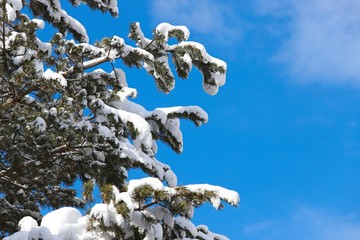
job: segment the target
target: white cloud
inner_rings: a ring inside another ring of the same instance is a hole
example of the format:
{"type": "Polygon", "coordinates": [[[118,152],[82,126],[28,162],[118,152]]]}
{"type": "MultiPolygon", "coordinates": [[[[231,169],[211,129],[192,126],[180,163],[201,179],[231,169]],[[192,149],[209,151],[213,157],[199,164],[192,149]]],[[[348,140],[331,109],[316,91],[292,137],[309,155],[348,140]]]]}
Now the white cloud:
{"type": "Polygon", "coordinates": [[[260,0],[259,9],[260,13],[270,14],[279,20],[285,20],[289,25],[283,24],[286,28],[289,37],[278,54],[275,59],[283,63],[289,68],[289,72],[293,78],[303,81],[321,81],[337,83],[349,83],[360,86],[360,1],[354,0],[329,1],[327,0],[304,0],[300,1],[294,0],[289,1],[285,0],[268,1],[260,0]]]}
{"type": "Polygon", "coordinates": [[[292,227],[300,231],[305,231],[311,238],[309,239],[326,240],[337,240],[344,239],[351,240],[360,239],[360,223],[355,221],[352,216],[343,216],[335,215],[324,212],[317,210],[305,208],[297,211],[293,217],[292,222],[294,226],[292,227]]]}
{"type": "Polygon", "coordinates": [[[244,228],[243,233],[245,237],[249,238],[256,237],[256,239],[279,240],[291,239],[294,240],[310,240],[314,239],[319,240],[356,240],[360,239],[360,222],[356,220],[354,215],[346,216],[333,214],[312,208],[299,208],[289,218],[276,221],[275,220],[252,224],[244,228]]]}
{"type": "Polygon", "coordinates": [[[194,33],[210,36],[225,43],[229,43],[238,38],[240,34],[240,30],[236,27],[239,20],[233,10],[233,8],[230,4],[223,1],[209,0],[198,0],[194,1],[188,0],[153,0],[151,7],[152,17],[156,23],[164,22],[168,22],[174,25],[185,25],[194,33]]]}
{"type": "Polygon", "coordinates": [[[272,226],[274,222],[269,220],[268,220],[260,222],[256,223],[255,223],[245,226],[244,231],[243,231],[245,235],[249,235],[257,232],[262,231],[265,229],[267,229],[272,226]]]}

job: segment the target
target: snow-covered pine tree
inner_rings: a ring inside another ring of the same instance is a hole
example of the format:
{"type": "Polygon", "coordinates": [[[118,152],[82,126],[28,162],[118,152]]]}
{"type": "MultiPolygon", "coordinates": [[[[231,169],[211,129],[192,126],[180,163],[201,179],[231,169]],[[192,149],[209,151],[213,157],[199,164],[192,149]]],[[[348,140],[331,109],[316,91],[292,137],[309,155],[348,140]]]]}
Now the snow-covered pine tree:
{"type": "MultiPolygon", "coordinates": [[[[222,208],[222,200],[234,206],[239,203],[239,196],[236,192],[219,187],[205,184],[178,186],[176,176],[169,166],[156,159],[157,141],[166,142],[175,152],[180,153],[183,145],[179,119],[189,119],[199,126],[207,121],[207,113],[197,106],[160,108],[150,111],[129,99],[137,97],[136,89],[128,87],[124,71],[115,67],[114,60],[119,59],[128,66],[143,68],[153,77],[158,88],[168,94],[174,87],[175,79],[169,65],[170,56],[179,78],[186,78],[193,65],[203,74],[203,89],[210,94],[216,94],[218,87],[225,83],[226,66],[224,62],[209,55],[201,44],[188,41],[189,32],[186,27],[162,23],[155,28],[151,39],[145,37],[138,23],[131,24],[129,38],[135,41],[136,47],[128,45],[119,36],[107,37],[94,44],[90,44],[85,28],[75,19],[67,14],[62,8],[59,0],[0,0],[0,198],[0,238],[20,230],[6,239],[188,239],[221,239],[226,237],[212,233],[203,225],[195,227],[191,221],[194,209],[208,201],[216,208],[222,208]],[[101,189],[103,202],[92,207],[84,217],[74,208],[61,208],[62,206],[83,207],[86,201],[90,201],[95,185],[101,189]],[[44,28],[46,22],[58,30],[49,42],[41,42],[36,33],[44,28]],[[136,167],[148,174],[148,178],[128,180],[127,171],[136,167]],[[77,198],[73,185],[79,178],[84,186],[83,199],[77,198]],[[45,205],[57,209],[42,218],[39,209],[45,205]],[[114,69],[109,73],[97,66],[108,63],[114,69]],[[175,45],[168,42],[169,38],[174,38],[178,41],[175,45]]],[[[117,16],[118,12],[116,0],[69,0],[73,5],[86,4],[91,8],[117,16]]]]}

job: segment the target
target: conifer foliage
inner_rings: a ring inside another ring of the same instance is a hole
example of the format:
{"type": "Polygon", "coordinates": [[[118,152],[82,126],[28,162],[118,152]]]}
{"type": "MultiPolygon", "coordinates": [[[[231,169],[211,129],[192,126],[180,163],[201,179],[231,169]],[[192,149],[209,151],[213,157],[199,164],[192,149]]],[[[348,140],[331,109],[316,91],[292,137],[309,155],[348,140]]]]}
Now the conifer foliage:
{"type": "MultiPolygon", "coordinates": [[[[64,11],[59,0],[0,0],[0,233],[6,239],[131,239],[227,239],[223,236],[212,233],[203,225],[195,227],[191,220],[195,208],[209,201],[217,209],[223,207],[223,201],[236,206],[240,198],[236,192],[219,187],[205,184],[178,186],[176,176],[169,166],[156,159],[157,142],[162,141],[178,153],[182,152],[183,143],[180,128],[180,119],[190,120],[197,126],[207,122],[207,113],[197,106],[157,108],[151,111],[132,101],[137,95],[136,89],[129,87],[123,70],[115,67],[114,60],[119,59],[130,67],[144,68],[153,78],[158,89],[167,94],[175,87],[175,78],[170,66],[172,61],[179,78],[186,78],[194,65],[203,74],[203,89],[213,96],[225,82],[226,66],[224,62],[209,55],[201,44],[189,41],[189,30],[185,27],[162,23],[156,27],[151,38],[145,37],[138,23],[131,24],[129,38],[135,41],[136,46],[127,45],[123,38],[116,36],[104,38],[95,44],[89,43],[89,38],[83,25],[64,11]],[[81,208],[93,200],[93,192],[96,185],[101,190],[103,202],[94,205],[84,217],[73,207],[81,208]],[[36,33],[45,28],[45,23],[57,30],[50,42],[42,42],[36,33]],[[127,171],[133,168],[139,168],[150,176],[146,178],[128,180],[127,171]],[[82,198],[76,197],[75,182],[80,180],[83,184],[82,198]],[[58,209],[42,217],[39,210],[45,206],[58,209]],[[108,72],[100,68],[104,63],[112,67],[112,71],[108,72]],[[170,44],[168,38],[175,38],[178,43],[170,44]]],[[[118,16],[117,0],[70,0],[72,5],[87,4],[90,8],[118,16]]]]}

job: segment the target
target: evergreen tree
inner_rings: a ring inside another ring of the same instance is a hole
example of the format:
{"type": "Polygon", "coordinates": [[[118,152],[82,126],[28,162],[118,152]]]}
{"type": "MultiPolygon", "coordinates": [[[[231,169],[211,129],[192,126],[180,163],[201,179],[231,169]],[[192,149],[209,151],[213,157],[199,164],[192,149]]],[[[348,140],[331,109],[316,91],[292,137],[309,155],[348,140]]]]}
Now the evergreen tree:
{"type": "MultiPolygon", "coordinates": [[[[224,62],[209,55],[201,44],[188,41],[189,32],[186,27],[162,23],[155,28],[151,39],[144,36],[139,23],[131,24],[129,38],[135,41],[136,47],[128,45],[119,36],[107,37],[94,44],[90,44],[85,28],[63,10],[59,0],[0,0],[0,205],[0,238],[22,229],[7,239],[23,234],[30,239],[54,239],[52,235],[67,239],[219,239],[224,236],[211,233],[204,225],[196,227],[191,222],[194,209],[206,202],[212,203],[215,208],[222,208],[222,200],[236,206],[240,200],[237,193],[220,187],[208,185],[194,185],[178,186],[176,176],[169,166],[156,159],[157,141],[166,142],[176,153],[181,153],[183,145],[179,119],[188,119],[198,126],[207,122],[207,114],[198,106],[159,108],[149,111],[129,99],[137,96],[136,89],[128,87],[124,71],[115,67],[114,60],[119,59],[130,67],[144,68],[154,79],[158,89],[167,94],[174,88],[175,78],[169,66],[170,57],[180,78],[187,78],[193,65],[203,74],[203,89],[210,94],[216,94],[218,87],[225,83],[226,66],[224,62]],[[95,185],[101,189],[103,202],[93,206],[85,217],[78,216],[75,209],[65,208],[51,214],[71,214],[77,222],[66,222],[65,218],[57,225],[41,220],[40,208],[46,206],[58,209],[64,206],[82,207],[92,199],[95,185]],[[37,36],[37,30],[44,28],[46,22],[58,30],[50,42],[42,42],[37,36]],[[139,168],[150,176],[143,179],[127,180],[127,171],[133,168],[139,168]],[[79,178],[83,184],[83,198],[77,198],[73,185],[79,178]],[[107,62],[114,70],[109,73],[97,66],[107,62]],[[168,38],[175,38],[178,43],[170,44],[168,38]],[[67,223],[68,231],[58,229],[67,223]],[[36,227],[41,222],[42,227],[36,227]]],[[[117,16],[118,12],[116,0],[69,0],[73,5],[86,4],[91,8],[117,16]]]]}

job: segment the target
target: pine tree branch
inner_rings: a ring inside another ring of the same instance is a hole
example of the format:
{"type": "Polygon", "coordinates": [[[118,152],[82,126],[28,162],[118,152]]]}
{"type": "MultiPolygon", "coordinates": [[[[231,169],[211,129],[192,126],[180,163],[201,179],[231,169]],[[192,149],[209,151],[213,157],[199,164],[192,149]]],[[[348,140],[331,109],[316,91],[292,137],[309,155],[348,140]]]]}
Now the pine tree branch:
{"type": "Polygon", "coordinates": [[[155,202],[152,202],[144,206],[140,207],[134,210],[139,211],[145,210],[145,209],[150,207],[159,203],[158,201],[153,201],[155,202]]]}
{"type": "Polygon", "coordinates": [[[0,112],[9,108],[14,104],[21,101],[24,97],[32,92],[36,89],[36,86],[32,85],[27,90],[22,92],[20,91],[14,98],[10,98],[6,100],[6,101],[1,104],[0,105],[0,112]]]}
{"type": "Polygon", "coordinates": [[[6,30],[5,26],[6,12],[6,1],[2,1],[2,14],[3,12],[2,21],[2,39],[3,47],[2,45],[3,50],[2,54],[3,62],[3,75],[2,77],[5,82],[6,80],[5,72],[8,67],[7,66],[6,49],[6,30]]]}
{"type": "Polygon", "coordinates": [[[116,69],[112,61],[111,64],[111,65],[114,72],[115,78],[118,79],[118,75],[116,71],[116,69]]]}
{"type": "Polygon", "coordinates": [[[10,95],[10,94],[11,93],[7,92],[5,93],[1,95],[0,94],[0,98],[4,98],[10,95]]]}
{"type": "MultiPolygon", "coordinates": [[[[112,60],[112,59],[107,56],[105,56],[97,58],[84,62],[82,68],[84,70],[88,69],[106,62],[112,60]]],[[[65,77],[69,75],[74,72],[74,66],[68,70],[64,72],[59,72],[59,74],[63,75],[65,77]]]]}
{"type": "Polygon", "coordinates": [[[78,149],[91,148],[94,146],[92,145],[82,145],[70,146],[66,144],[63,145],[58,147],[51,151],[50,154],[53,155],[62,153],[69,152],[72,150],[78,149]]]}
{"type": "Polygon", "coordinates": [[[154,39],[153,39],[142,49],[147,50],[147,48],[156,40],[154,39]]]}
{"type": "Polygon", "coordinates": [[[4,177],[0,177],[0,182],[5,182],[12,185],[20,188],[23,189],[27,190],[28,188],[27,186],[19,184],[5,176],[4,177]]]}

